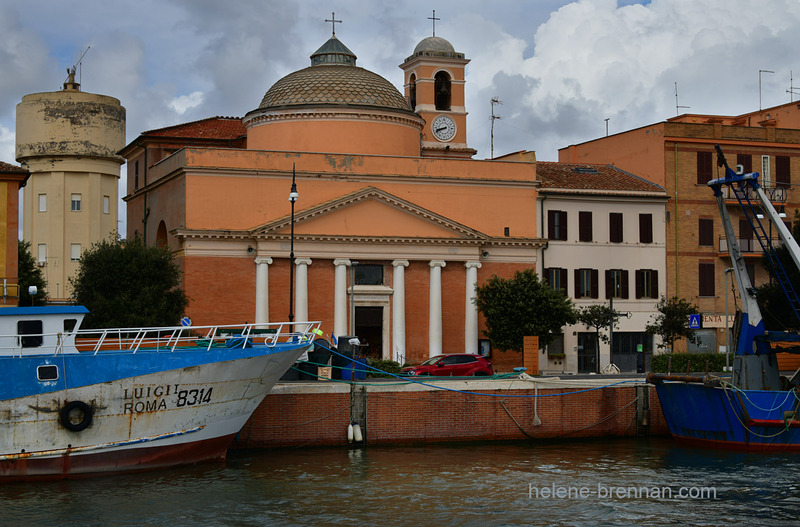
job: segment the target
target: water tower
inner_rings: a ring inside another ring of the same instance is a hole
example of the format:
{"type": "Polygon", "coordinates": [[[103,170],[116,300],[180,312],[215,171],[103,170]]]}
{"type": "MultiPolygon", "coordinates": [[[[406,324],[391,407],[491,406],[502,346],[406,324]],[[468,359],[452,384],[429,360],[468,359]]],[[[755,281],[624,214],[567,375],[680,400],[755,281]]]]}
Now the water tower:
{"type": "Polygon", "coordinates": [[[61,91],[25,95],[17,106],[16,123],[16,160],[32,174],[24,190],[23,209],[23,238],[30,242],[33,256],[43,271],[52,302],[67,300],[71,295],[68,280],[77,270],[81,253],[94,243],[108,238],[117,228],[118,206],[118,182],[124,158],[116,153],[125,146],[125,109],[117,98],[83,92],[76,81],[74,67],[68,70],[68,77],[61,91]]]}

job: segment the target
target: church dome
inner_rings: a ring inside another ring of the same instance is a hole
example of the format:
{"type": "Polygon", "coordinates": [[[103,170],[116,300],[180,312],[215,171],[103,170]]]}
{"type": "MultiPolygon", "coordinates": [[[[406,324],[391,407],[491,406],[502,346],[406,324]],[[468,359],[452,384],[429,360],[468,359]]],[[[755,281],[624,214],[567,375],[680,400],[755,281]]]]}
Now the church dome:
{"type": "Polygon", "coordinates": [[[429,52],[444,53],[455,53],[455,49],[450,42],[443,38],[434,36],[432,36],[424,39],[417,45],[414,51],[414,55],[427,51],[429,52]]]}
{"type": "Polygon", "coordinates": [[[419,155],[420,135],[425,123],[424,119],[412,110],[408,101],[394,85],[380,75],[356,66],[356,55],[333,35],[330,39],[311,55],[311,66],[286,75],[271,86],[264,96],[258,108],[247,113],[243,119],[247,132],[247,146],[252,149],[380,155],[419,155]]]}
{"type": "Polygon", "coordinates": [[[355,66],[356,56],[334,36],[310,56],[312,66],[292,73],[277,81],[266,93],[259,107],[263,110],[310,105],[339,105],[380,108],[411,111],[408,103],[399,91],[388,81],[379,75],[362,68],[355,66]]]}

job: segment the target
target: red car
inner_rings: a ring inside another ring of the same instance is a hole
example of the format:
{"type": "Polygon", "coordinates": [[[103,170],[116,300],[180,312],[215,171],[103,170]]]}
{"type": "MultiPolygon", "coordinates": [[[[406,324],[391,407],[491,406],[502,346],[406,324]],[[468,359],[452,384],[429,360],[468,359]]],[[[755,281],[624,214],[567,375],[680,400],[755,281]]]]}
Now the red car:
{"type": "Polygon", "coordinates": [[[489,376],[493,375],[493,370],[491,362],[487,359],[479,355],[471,354],[446,354],[432,357],[417,366],[412,366],[406,367],[401,370],[401,374],[412,376],[420,376],[424,375],[433,376],[489,376]]]}

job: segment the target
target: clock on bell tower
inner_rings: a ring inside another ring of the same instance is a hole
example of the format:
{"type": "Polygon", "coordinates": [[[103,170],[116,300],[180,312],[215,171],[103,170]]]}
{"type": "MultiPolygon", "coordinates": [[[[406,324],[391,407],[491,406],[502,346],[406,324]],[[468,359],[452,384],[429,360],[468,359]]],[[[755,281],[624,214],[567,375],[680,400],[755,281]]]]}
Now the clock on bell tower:
{"type": "MultiPolygon", "coordinates": [[[[423,39],[416,47],[412,55],[399,66],[404,72],[405,95],[413,110],[426,120],[426,124],[422,132],[421,147],[422,155],[428,157],[471,158],[477,151],[467,147],[465,95],[465,68],[469,61],[462,53],[458,53],[448,41],[440,37],[436,37],[434,24],[434,35],[423,39]]],[[[437,20],[434,10],[433,23],[437,20]]]]}

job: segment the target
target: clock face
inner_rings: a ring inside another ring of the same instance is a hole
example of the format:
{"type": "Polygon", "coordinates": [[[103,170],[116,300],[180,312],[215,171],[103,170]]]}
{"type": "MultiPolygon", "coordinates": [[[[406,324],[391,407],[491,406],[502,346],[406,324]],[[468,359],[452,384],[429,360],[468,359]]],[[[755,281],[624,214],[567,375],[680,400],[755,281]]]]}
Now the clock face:
{"type": "Polygon", "coordinates": [[[435,138],[444,142],[452,140],[456,133],[456,124],[450,116],[446,115],[439,115],[433,120],[432,127],[432,131],[435,138]]]}

